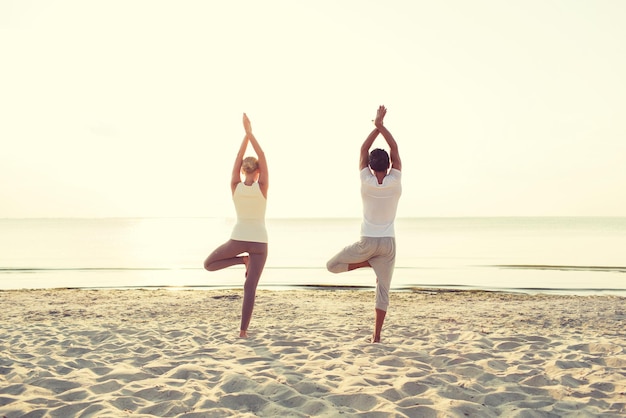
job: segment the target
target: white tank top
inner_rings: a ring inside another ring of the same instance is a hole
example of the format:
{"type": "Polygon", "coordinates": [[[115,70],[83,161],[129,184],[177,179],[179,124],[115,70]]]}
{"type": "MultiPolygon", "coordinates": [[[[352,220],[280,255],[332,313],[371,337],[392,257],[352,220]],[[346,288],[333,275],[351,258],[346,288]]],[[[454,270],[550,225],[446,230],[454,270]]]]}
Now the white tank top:
{"type": "Polygon", "coordinates": [[[242,181],[237,185],[233,196],[233,200],[237,215],[237,222],[233,229],[231,236],[232,240],[268,243],[268,238],[265,223],[265,216],[267,200],[263,195],[257,182],[247,187],[242,181]]]}

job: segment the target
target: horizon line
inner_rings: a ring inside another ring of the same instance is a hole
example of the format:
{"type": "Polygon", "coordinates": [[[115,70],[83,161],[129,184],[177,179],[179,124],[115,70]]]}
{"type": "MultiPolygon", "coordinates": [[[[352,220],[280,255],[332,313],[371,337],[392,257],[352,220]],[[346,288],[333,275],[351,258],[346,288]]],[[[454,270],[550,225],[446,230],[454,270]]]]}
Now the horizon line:
{"type": "MultiPolygon", "coordinates": [[[[395,221],[402,220],[427,219],[483,219],[494,218],[507,219],[551,218],[555,219],[572,218],[626,218],[626,215],[425,215],[421,216],[397,216],[395,221]]],[[[0,220],[87,220],[142,219],[203,219],[226,220],[236,220],[236,216],[51,216],[47,217],[41,216],[27,217],[0,217],[0,220]]],[[[359,221],[363,218],[352,216],[296,216],[292,217],[282,216],[264,218],[266,221],[279,220],[353,220],[359,221]]]]}

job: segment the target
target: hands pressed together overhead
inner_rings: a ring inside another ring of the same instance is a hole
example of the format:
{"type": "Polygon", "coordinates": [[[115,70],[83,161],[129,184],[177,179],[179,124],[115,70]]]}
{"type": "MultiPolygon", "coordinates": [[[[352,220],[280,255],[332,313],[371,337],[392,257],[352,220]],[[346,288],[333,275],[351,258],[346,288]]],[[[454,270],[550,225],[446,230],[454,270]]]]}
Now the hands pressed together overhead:
{"type": "Polygon", "coordinates": [[[376,117],[374,123],[377,128],[379,128],[384,125],[383,124],[383,120],[386,114],[387,109],[384,105],[380,105],[377,111],[376,117]]]}
{"type": "Polygon", "coordinates": [[[251,134],[252,132],[251,123],[249,119],[246,114],[247,113],[243,113],[243,124],[246,134],[251,134]]]}

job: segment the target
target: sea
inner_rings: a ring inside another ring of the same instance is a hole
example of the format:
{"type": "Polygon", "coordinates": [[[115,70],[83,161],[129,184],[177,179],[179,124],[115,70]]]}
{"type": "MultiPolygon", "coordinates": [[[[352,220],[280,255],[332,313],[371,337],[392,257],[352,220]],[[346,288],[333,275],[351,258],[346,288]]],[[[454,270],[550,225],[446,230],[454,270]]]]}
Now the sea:
{"type": "MultiPolygon", "coordinates": [[[[626,296],[626,217],[485,217],[429,218],[401,218],[396,220],[397,256],[391,291],[476,290],[512,292],[626,296]]],[[[69,288],[90,289],[118,288],[215,289],[241,288],[244,281],[243,265],[215,272],[203,270],[203,261],[213,249],[228,239],[235,220],[228,218],[127,218],[73,219],[0,219],[0,290],[69,288]]],[[[268,219],[267,226],[270,242],[267,263],[259,284],[259,289],[372,289],[376,284],[372,269],[361,269],[336,275],[326,270],[326,262],[341,248],[358,240],[360,219],[309,219],[268,219]]]]}

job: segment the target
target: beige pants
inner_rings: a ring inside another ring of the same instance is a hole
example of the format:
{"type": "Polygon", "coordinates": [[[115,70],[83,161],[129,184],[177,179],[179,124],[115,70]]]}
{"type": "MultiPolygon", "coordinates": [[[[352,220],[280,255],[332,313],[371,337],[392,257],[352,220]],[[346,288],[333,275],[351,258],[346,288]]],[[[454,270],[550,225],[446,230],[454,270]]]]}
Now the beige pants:
{"type": "Polygon", "coordinates": [[[359,241],[346,247],[328,261],[327,268],[330,272],[339,273],[348,271],[349,264],[354,264],[367,261],[373,269],[376,275],[377,280],[376,289],[376,308],[381,310],[386,311],[389,304],[389,290],[395,264],[396,245],[394,237],[362,237],[359,241]]]}

